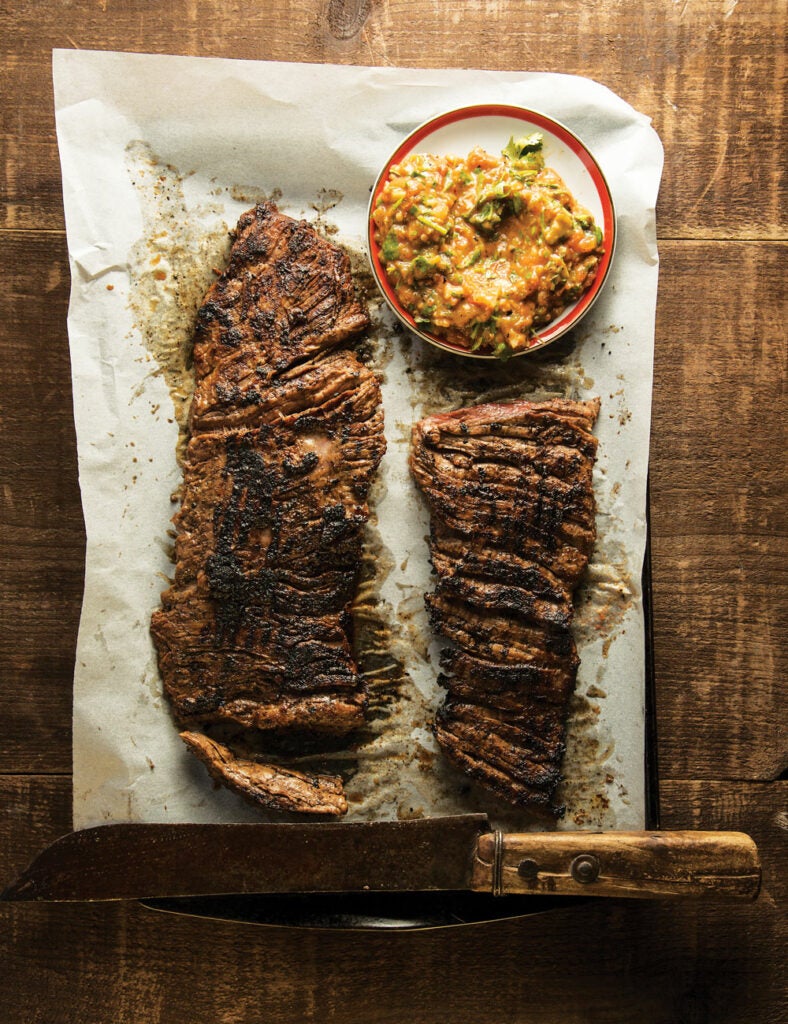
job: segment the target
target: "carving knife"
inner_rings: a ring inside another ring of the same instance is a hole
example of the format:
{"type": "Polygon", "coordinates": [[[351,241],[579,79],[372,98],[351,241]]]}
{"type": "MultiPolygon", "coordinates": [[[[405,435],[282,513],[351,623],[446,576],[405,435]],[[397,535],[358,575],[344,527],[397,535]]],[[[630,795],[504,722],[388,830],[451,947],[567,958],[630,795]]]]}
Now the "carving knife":
{"type": "Polygon", "coordinates": [[[476,814],[406,821],[355,823],[168,824],[113,824],[72,832],[50,845],[2,894],[2,900],[92,901],[211,895],[367,892],[471,891],[499,895],[636,897],[725,896],[754,899],[759,891],[761,872],[756,844],[744,833],[687,831],[504,833],[492,828],[486,815],[476,814]]]}

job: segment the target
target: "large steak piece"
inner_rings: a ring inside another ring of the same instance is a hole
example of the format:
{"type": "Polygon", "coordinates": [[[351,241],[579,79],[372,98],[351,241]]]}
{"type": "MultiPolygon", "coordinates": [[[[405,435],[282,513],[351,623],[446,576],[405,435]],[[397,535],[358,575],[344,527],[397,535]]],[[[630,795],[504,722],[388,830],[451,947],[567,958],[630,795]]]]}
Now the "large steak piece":
{"type": "Polygon", "coordinates": [[[151,620],[163,684],[187,746],[207,765],[210,775],[259,805],[299,812],[342,814],[348,808],[339,778],[313,775],[235,755],[229,745],[199,731],[220,724],[274,735],[343,736],[363,724],[366,698],[352,653],[349,608],[355,592],[369,487],[385,447],[380,389],[376,377],[347,346],[369,325],[366,311],[355,295],[347,255],[308,226],[281,214],[268,202],[244,214],[238,223],[227,268],[211,287],[200,310],[194,341],[195,386],[185,458],[181,508],[176,516],[175,578],[151,620]]]}
{"type": "Polygon", "coordinates": [[[555,400],[482,405],[430,417],[414,426],[410,468],[431,510],[430,552],[437,583],[426,599],[432,629],[452,643],[442,654],[443,673],[438,680],[449,692],[434,721],[436,738],[451,761],[506,800],[517,805],[549,808],[560,777],[567,714],[579,662],[572,634],[573,596],[595,542],[595,504],[591,480],[597,444],[592,432],[600,401],[555,400]]]}

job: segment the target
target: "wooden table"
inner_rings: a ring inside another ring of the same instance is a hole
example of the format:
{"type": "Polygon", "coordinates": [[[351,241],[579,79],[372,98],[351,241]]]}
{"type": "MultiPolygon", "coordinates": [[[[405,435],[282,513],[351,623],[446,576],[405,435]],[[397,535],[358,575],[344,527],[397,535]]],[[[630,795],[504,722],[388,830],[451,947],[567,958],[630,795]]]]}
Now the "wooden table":
{"type": "Polygon", "coordinates": [[[390,1024],[633,1022],[762,1022],[784,1020],[786,761],[782,684],[785,678],[785,489],[784,332],[785,193],[782,187],[786,0],[659,0],[652,4],[554,2],[367,0],[279,0],[269,3],[87,0],[18,2],[0,6],[2,65],[2,371],[2,694],[0,882],[5,883],[43,846],[70,829],[70,737],[71,681],[83,575],[84,538],[77,478],[66,328],[69,280],[51,91],[50,52],[56,46],[299,61],[560,71],[596,78],[651,118],[665,145],[666,163],[657,215],[661,271],[657,324],[651,476],[660,777],[664,827],[746,830],[761,846],[764,890],[755,904],[601,901],[509,923],[418,934],[314,933],[163,916],[133,905],[2,905],[0,1020],[11,1022],[328,1022],[390,1024]]]}

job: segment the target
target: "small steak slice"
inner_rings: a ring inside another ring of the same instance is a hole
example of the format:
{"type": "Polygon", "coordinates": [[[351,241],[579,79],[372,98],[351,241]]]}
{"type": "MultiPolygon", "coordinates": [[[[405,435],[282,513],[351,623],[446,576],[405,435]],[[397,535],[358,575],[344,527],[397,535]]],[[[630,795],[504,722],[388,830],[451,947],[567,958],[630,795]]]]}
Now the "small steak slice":
{"type": "Polygon", "coordinates": [[[355,296],[347,255],[304,223],[291,220],[267,202],[240,217],[227,269],[210,289],[199,312],[194,344],[195,387],[185,459],[181,509],[176,516],[175,575],[150,623],[164,688],[186,743],[216,778],[264,807],[336,816],[347,810],[340,779],[309,776],[235,756],[228,747],[194,729],[227,723],[273,736],[279,734],[342,737],[363,724],[367,697],[352,654],[350,608],[356,589],[369,488],[385,448],[380,390],[377,378],[347,346],[368,324],[367,312],[355,296]]]}
{"type": "Polygon", "coordinates": [[[237,792],[249,802],[265,808],[339,816],[347,812],[347,803],[340,778],[332,776],[309,776],[293,770],[236,757],[228,747],[200,733],[182,732],[181,737],[188,747],[206,766],[210,775],[220,783],[237,792]]]}
{"type": "Polygon", "coordinates": [[[482,405],[426,418],[414,427],[410,469],[431,510],[430,553],[437,579],[434,590],[425,596],[431,627],[454,645],[442,653],[440,683],[449,691],[435,718],[435,735],[446,756],[465,772],[511,803],[528,807],[550,808],[561,774],[567,713],[579,662],[572,634],[573,594],[586,567],[596,536],[592,475],[597,442],[592,432],[600,402],[553,401],[482,405]]]}

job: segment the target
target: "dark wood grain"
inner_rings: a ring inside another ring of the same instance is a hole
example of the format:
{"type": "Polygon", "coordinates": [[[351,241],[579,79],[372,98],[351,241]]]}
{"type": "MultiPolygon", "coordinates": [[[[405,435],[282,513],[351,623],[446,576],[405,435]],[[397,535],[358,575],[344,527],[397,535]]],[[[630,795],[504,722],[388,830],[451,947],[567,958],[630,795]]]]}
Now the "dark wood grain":
{"type": "Polygon", "coordinates": [[[785,244],[663,242],[656,345],[651,467],[655,640],[661,768],[666,777],[774,779],[788,764],[782,708],[785,675],[786,605],[775,588],[785,576],[785,461],[774,456],[786,446],[785,418],[777,413],[786,375],[782,299],[785,244]]]}
{"type": "MultiPolygon", "coordinates": [[[[171,1022],[341,1022],[345,1024],[465,1024],[470,1020],[524,1024],[630,1024],[634,1021],[662,1024],[691,1021],[739,1024],[742,1020],[773,1021],[785,990],[778,957],[786,929],[780,906],[786,895],[786,882],[776,866],[785,840],[784,802],[788,785],[689,783],[664,786],[664,811],[672,827],[697,826],[701,821],[736,830],[746,825],[760,845],[765,864],[764,889],[756,904],[689,902],[680,907],[659,901],[635,906],[615,899],[502,923],[455,930],[402,934],[301,931],[160,915],[134,904],[81,906],[19,904],[2,906],[4,962],[18,982],[0,995],[4,1021],[57,1020],[59,1024],[154,1021],[171,1022]],[[30,1008],[59,1008],[56,1018],[33,1017],[30,1008]]],[[[5,779],[0,779],[0,794],[10,813],[0,825],[6,855],[0,865],[23,862],[32,852],[31,829],[42,845],[68,826],[64,779],[5,779]],[[53,817],[30,813],[37,799],[53,817]]]]}
{"type": "Polygon", "coordinates": [[[0,320],[0,370],[3,386],[0,512],[0,656],[3,666],[3,685],[0,689],[0,715],[4,724],[0,758],[0,771],[70,771],[71,692],[76,634],[83,583],[84,537],[78,487],[66,325],[69,276],[64,234],[45,232],[3,232],[0,247],[0,278],[3,282],[3,314],[0,320]]]}
{"type": "Polygon", "coordinates": [[[39,1],[31,4],[11,3],[0,8],[0,57],[10,94],[26,97],[23,106],[5,110],[3,136],[7,147],[5,201],[0,227],[58,227],[62,221],[50,75],[51,48],[109,49],[254,59],[427,67],[473,67],[528,71],[562,71],[599,80],[652,119],[673,159],[667,161],[658,214],[664,237],[723,238],[783,238],[779,174],[783,150],[780,141],[780,107],[767,99],[781,96],[786,0],[710,0],[678,4],[668,0],[646,5],[605,2],[593,5],[557,0],[546,14],[542,4],[472,3],[456,0],[427,5],[421,0],[304,0],[261,5],[195,3],[150,4],[145,0],[80,0],[67,4],[39,1]]]}
{"type": "Polygon", "coordinates": [[[785,291],[784,89],[786,0],[657,0],[655,4],[478,2],[405,0],[278,0],[255,6],[232,0],[174,0],[170,4],[109,0],[0,4],[0,372],[4,386],[0,407],[0,717],[0,885],[70,826],[71,688],[85,543],[79,499],[65,323],[68,275],[51,84],[51,49],[67,47],[354,64],[562,71],[599,80],[652,119],[665,147],[665,167],[657,212],[661,262],[656,344],[651,467],[656,662],[663,827],[746,831],[759,844],[764,868],[763,893],[753,905],[602,902],[494,926],[410,935],[302,932],[168,917],[130,906],[0,906],[0,1020],[13,1024],[89,1022],[427,1024],[587,1024],[737,1024],[785,1020],[785,843],[788,826],[784,700],[786,634],[784,473],[785,291]]]}

